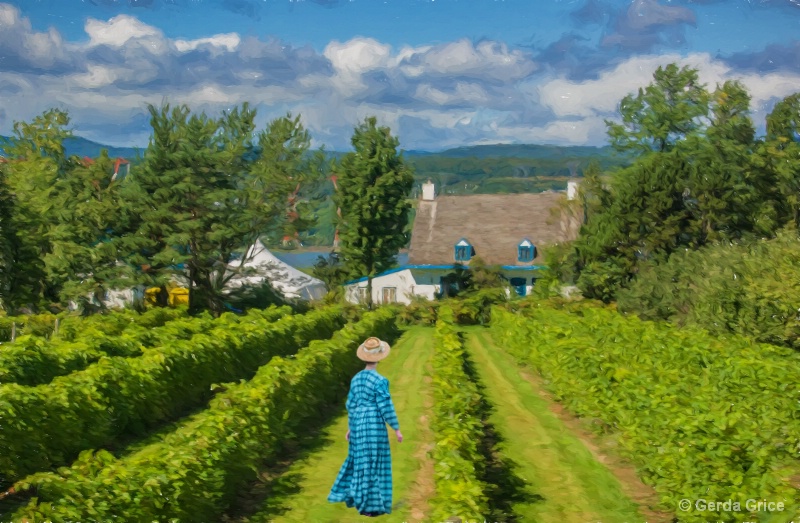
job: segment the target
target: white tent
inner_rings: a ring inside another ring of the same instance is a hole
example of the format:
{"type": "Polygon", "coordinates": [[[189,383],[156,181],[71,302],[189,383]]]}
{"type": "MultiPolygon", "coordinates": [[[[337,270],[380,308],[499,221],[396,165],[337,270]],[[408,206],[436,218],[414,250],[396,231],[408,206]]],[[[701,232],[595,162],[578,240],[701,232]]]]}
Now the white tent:
{"type": "MultiPolygon", "coordinates": [[[[229,287],[238,287],[244,285],[260,285],[267,279],[273,288],[288,299],[319,300],[326,294],[327,289],[323,281],[312,277],[278,259],[258,240],[248,253],[248,257],[253,256],[244,264],[245,274],[241,276],[234,276],[229,283],[229,287]]],[[[237,270],[240,266],[240,261],[235,261],[229,264],[230,269],[237,270]]]]}

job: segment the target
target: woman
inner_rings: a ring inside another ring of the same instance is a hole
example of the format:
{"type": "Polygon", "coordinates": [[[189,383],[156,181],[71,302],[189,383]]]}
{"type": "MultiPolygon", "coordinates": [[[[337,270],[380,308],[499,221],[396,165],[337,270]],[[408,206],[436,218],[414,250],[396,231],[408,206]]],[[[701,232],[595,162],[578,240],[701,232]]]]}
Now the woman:
{"type": "Polygon", "coordinates": [[[389,384],[386,378],[377,373],[377,363],[389,355],[391,346],[377,338],[371,336],[357,349],[357,357],[368,364],[352,379],[346,406],[348,413],[348,429],[346,437],[349,443],[348,455],[341,468],[328,498],[328,502],[345,502],[348,508],[356,508],[360,514],[371,517],[392,513],[392,483],[391,460],[387,424],[395,430],[397,441],[402,442],[403,438],[389,391],[389,384]]]}

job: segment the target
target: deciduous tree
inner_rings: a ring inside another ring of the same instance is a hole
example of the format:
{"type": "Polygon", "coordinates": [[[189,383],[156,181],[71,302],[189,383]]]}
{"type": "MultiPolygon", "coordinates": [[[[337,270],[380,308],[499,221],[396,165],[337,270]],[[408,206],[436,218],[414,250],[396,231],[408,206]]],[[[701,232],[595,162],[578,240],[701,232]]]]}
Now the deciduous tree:
{"type": "Polygon", "coordinates": [[[336,168],[338,179],[338,190],[335,196],[336,202],[342,213],[340,221],[340,250],[349,273],[352,277],[367,276],[368,306],[372,307],[372,280],[375,275],[391,267],[399,250],[406,245],[408,239],[407,226],[408,214],[411,208],[408,197],[414,181],[413,172],[398,152],[399,140],[392,136],[389,127],[378,127],[376,117],[369,117],[356,128],[351,140],[354,151],[346,154],[336,168]]]}
{"type": "Polygon", "coordinates": [[[619,108],[622,123],[607,121],[608,131],[611,144],[617,151],[638,156],[652,152],[668,152],[681,140],[703,130],[705,124],[704,119],[708,112],[708,93],[698,80],[698,71],[687,66],[680,68],[674,63],[657,69],[653,76],[653,82],[644,88],[640,88],[635,96],[631,94],[624,97],[621,102],[619,108]]]}

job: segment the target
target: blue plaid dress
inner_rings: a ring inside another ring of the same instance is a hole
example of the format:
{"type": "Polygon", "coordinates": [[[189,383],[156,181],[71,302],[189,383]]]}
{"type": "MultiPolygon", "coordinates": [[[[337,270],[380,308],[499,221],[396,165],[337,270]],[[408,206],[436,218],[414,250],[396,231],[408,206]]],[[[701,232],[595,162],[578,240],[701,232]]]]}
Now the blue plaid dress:
{"type": "Polygon", "coordinates": [[[346,406],[348,413],[350,434],[348,455],[338,474],[328,498],[329,502],[345,502],[348,508],[356,508],[360,514],[370,512],[381,514],[390,514],[392,509],[392,479],[391,458],[387,424],[397,431],[400,427],[389,391],[389,381],[374,370],[362,370],[352,380],[346,406]]]}

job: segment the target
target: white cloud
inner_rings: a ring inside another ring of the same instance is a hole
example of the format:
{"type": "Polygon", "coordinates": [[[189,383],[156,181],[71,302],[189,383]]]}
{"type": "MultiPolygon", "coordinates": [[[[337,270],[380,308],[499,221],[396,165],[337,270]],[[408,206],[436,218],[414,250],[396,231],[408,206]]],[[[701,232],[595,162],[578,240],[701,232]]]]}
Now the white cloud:
{"type": "Polygon", "coordinates": [[[178,51],[185,52],[194,50],[201,46],[206,45],[216,48],[223,48],[230,52],[235,51],[241,42],[239,35],[235,33],[229,33],[225,34],[218,34],[211,37],[192,40],[176,40],[174,44],[178,51]]]}
{"type": "Polygon", "coordinates": [[[428,46],[416,48],[404,48],[398,55],[395,62],[406,76],[417,77],[424,75],[432,75],[448,77],[467,77],[505,81],[519,80],[531,74],[538,67],[524,52],[517,50],[509,50],[506,44],[493,41],[482,41],[476,45],[465,38],[457,41],[437,46],[428,46]]]}
{"type": "Polygon", "coordinates": [[[634,93],[652,82],[654,73],[658,67],[674,62],[682,66],[689,66],[699,70],[699,80],[711,90],[728,80],[740,80],[750,93],[752,98],[752,107],[757,110],[775,97],[780,98],[797,91],[800,84],[800,75],[791,73],[777,73],[766,75],[752,74],[739,74],[729,66],[705,53],[699,53],[683,57],[678,54],[635,57],[631,58],[609,71],[602,73],[597,80],[578,82],[571,81],[561,78],[544,82],[539,88],[541,103],[552,110],[557,117],[589,117],[595,115],[613,116],[621,99],[627,94],[634,93]]]}
{"type": "Polygon", "coordinates": [[[364,92],[367,88],[361,77],[366,72],[388,65],[391,50],[390,46],[382,44],[371,38],[355,38],[343,43],[334,40],[326,46],[323,54],[331,63],[336,73],[332,80],[334,87],[345,97],[350,97],[364,92]]]}
{"type": "Polygon", "coordinates": [[[479,85],[475,83],[458,82],[455,86],[455,89],[449,92],[438,89],[428,84],[420,84],[415,93],[415,98],[424,101],[437,105],[466,104],[485,104],[490,101],[489,96],[485,90],[479,85]]]}
{"type": "Polygon", "coordinates": [[[0,27],[10,27],[16,25],[20,20],[20,15],[19,10],[15,7],[11,5],[7,4],[0,4],[0,27]]]}
{"type": "Polygon", "coordinates": [[[390,46],[382,44],[371,38],[355,38],[344,43],[334,41],[328,44],[323,52],[324,56],[330,60],[336,70],[343,73],[359,74],[387,64],[391,50],[390,46]]]}
{"type": "Polygon", "coordinates": [[[728,79],[740,79],[752,94],[757,124],[775,99],[799,90],[800,75],[787,73],[743,74],[706,54],[635,56],[587,81],[574,81],[537,72],[537,65],[528,53],[499,42],[460,40],[433,46],[395,48],[371,38],[356,38],[343,42],[333,41],[321,53],[273,39],[266,41],[231,33],[192,39],[169,39],[158,29],[130,16],[118,16],[108,21],[88,20],[85,25],[88,42],[64,42],[57,31],[36,32],[15,7],[0,3],[0,53],[5,68],[0,76],[0,112],[7,116],[0,124],[0,133],[7,133],[13,120],[28,120],[52,106],[68,109],[78,133],[112,144],[124,144],[129,137],[144,146],[148,132],[146,104],[187,103],[192,109],[213,114],[246,101],[259,109],[259,122],[290,112],[300,115],[316,140],[337,148],[348,147],[353,128],[367,116],[374,115],[400,137],[402,148],[426,149],[470,144],[527,142],[600,145],[606,141],[604,118],[615,118],[619,101],[626,94],[650,83],[656,67],[674,62],[700,68],[700,79],[711,87],[728,79]]]}
{"type": "Polygon", "coordinates": [[[0,56],[6,63],[16,60],[19,65],[23,64],[39,68],[49,68],[65,60],[64,44],[60,34],[55,29],[51,29],[46,32],[34,32],[29,20],[21,16],[19,9],[7,4],[0,4],[0,56]]]}
{"type": "Polygon", "coordinates": [[[71,75],[67,80],[75,83],[77,86],[89,89],[93,89],[113,84],[117,77],[117,72],[113,69],[105,66],[97,65],[89,65],[87,73],[71,75]]]}
{"type": "Polygon", "coordinates": [[[163,34],[158,28],[145,24],[136,18],[128,15],[119,15],[106,22],[90,18],[85,24],[84,29],[90,39],[89,47],[104,45],[116,48],[120,48],[132,41],[140,40],[143,46],[154,53],[162,53],[165,49],[163,34]]]}

